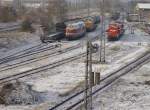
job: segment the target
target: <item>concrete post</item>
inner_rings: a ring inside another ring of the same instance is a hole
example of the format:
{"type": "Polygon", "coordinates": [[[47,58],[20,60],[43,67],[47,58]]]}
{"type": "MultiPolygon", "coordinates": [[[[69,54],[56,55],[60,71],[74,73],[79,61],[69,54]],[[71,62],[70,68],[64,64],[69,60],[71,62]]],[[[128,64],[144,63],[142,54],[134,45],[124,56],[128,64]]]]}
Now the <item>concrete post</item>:
{"type": "Polygon", "coordinates": [[[99,85],[100,83],[100,74],[101,73],[97,72],[95,74],[95,85],[99,85]]]}
{"type": "Polygon", "coordinates": [[[90,82],[93,87],[94,85],[94,72],[92,72],[91,77],[91,78],[90,82]]]}

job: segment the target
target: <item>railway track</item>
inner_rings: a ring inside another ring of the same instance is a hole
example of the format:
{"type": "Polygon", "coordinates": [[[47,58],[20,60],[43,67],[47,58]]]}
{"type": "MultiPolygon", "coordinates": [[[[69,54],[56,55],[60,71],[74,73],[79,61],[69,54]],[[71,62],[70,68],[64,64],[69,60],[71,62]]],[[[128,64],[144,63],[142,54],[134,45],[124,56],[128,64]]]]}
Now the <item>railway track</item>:
{"type": "MultiPolygon", "coordinates": [[[[34,47],[32,47],[28,49],[24,50],[20,52],[18,52],[4,58],[1,58],[0,61],[0,65],[3,64],[8,63],[8,62],[16,60],[22,58],[33,55],[43,52],[50,50],[51,50],[51,48],[48,47],[46,48],[42,48],[41,47],[42,47],[40,43],[39,45],[38,45],[34,47]],[[22,54],[19,53],[23,52],[22,53],[22,54]],[[39,48],[40,48],[41,48],[40,50],[39,48]],[[18,54],[20,55],[17,55],[18,54]]],[[[27,61],[23,61],[20,63],[13,64],[14,66],[22,63],[28,62],[29,60],[25,60],[27,61]]],[[[95,37],[91,38],[92,41],[96,40],[98,36],[98,35],[95,37]]],[[[3,66],[5,67],[0,67],[1,70],[1,68],[5,68],[8,66],[3,66]]],[[[36,58],[34,58],[30,59],[31,60],[35,59],[33,60],[37,59],[36,58]]],[[[43,57],[48,56],[46,55],[44,56],[40,56],[43,57]]],[[[53,49],[54,49],[53,47],[52,50],[53,49]]],[[[48,55],[50,55],[49,53],[48,55]]],[[[9,66],[11,66],[10,64],[9,66]]]]}
{"type": "MultiPolygon", "coordinates": [[[[104,88],[108,86],[114,82],[118,78],[134,69],[134,68],[143,63],[149,59],[150,59],[150,52],[148,52],[148,53],[143,56],[142,56],[134,61],[122,67],[118,70],[112,73],[101,80],[101,83],[106,83],[103,86],[96,89],[94,89],[93,95],[94,95],[98,92],[102,90],[104,88]],[[120,73],[122,71],[124,72],[122,73],[121,74],[117,75],[118,74],[116,73],[120,73]],[[115,77],[114,79],[114,74],[115,75],[116,75],[115,77]],[[112,78],[111,80],[109,79],[112,78]],[[106,81],[107,80],[109,81],[106,81]]],[[[15,74],[15,75],[8,76],[0,79],[0,84],[2,84],[21,78],[38,73],[45,71],[49,69],[51,69],[61,65],[72,61],[78,59],[82,57],[80,56],[85,56],[85,53],[83,53],[81,54],[67,58],[63,59],[64,60],[57,61],[53,63],[43,66],[39,68],[37,68],[23,72],[15,74]]],[[[58,110],[62,109],[65,110],[69,110],[77,106],[83,102],[85,100],[82,97],[84,96],[83,94],[84,90],[83,90],[72,96],[67,99],[66,100],[51,108],[48,110],[58,110]],[[66,105],[69,105],[71,106],[66,107],[66,105]],[[76,97],[80,97],[81,98],[78,98],[76,97]],[[67,104],[65,103],[69,103],[69,104],[67,104]],[[79,100],[76,99],[81,99],[79,100]],[[75,101],[72,100],[77,100],[75,101]],[[71,103],[72,103],[71,105],[70,104],[71,103]],[[73,103],[74,102],[76,103],[73,103]]]]}
{"type": "Polygon", "coordinates": [[[48,70],[64,64],[75,60],[80,58],[82,58],[80,57],[85,55],[85,53],[82,53],[71,57],[60,60],[49,64],[38,68],[36,68],[23,72],[12,75],[6,76],[8,77],[0,78],[0,84],[3,84],[11,81],[16,80],[20,78],[21,78],[31,75],[35,74],[48,70]]]}
{"type": "Polygon", "coordinates": [[[23,51],[15,53],[15,54],[8,56],[4,58],[0,59],[0,64],[4,64],[9,62],[12,61],[22,58],[33,55],[44,52],[50,50],[54,49],[58,47],[57,45],[52,45],[47,47],[41,48],[44,46],[40,45],[38,45],[34,47],[30,47],[32,48],[25,50],[23,53],[23,51]]]}
{"type": "Polygon", "coordinates": [[[0,32],[4,32],[13,31],[17,30],[21,28],[21,25],[19,24],[15,24],[17,25],[13,25],[5,27],[0,27],[0,32]]]}
{"type": "MultiPolygon", "coordinates": [[[[84,52],[77,55],[73,56],[72,56],[68,58],[67,58],[54,62],[47,65],[32,69],[27,71],[14,74],[15,75],[10,75],[6,77],[2,78],[0,78],[0,84],[3,84],[11,81],[16,80],[20,78],[21,78],[31,75],[39,73],[47,70],[52,69],[56,67],[70,62],[80,58],[86,55],[86,53],[84,52]]],[[[58,51],[53,53],[49,53],[52,54],[56,53],[56,55],[59,54],[65,53],[69,51],[71,51],[78,48],[82,47],[81,43],[80,43],[76,45],[68,48],[64,50],[63,49],[61,53],[58,53],[58,51]]],[[[93,38],[90,40],[94,40],[97,39],[97,36],[93,38]]],[[[48,54],[47,56],[43,56],[43,58],[48,57],[50,56],[48,54]]],[[[16,67],[21,65],[15,65],[16,67]]],[[[25,64],[30,63],[32,62],[28,62],[25,64]]],[[[38,60],[42,60],[40,59],[35,59],[38,60]]],[[[15,67],[10,67],[13,68],[15,67]]],[[[6,68],[9,69],[11,68],[6,68]]],[[[0,70],[3,71],[5,70],[0,70]]]]}
{"type": "MultiPolygon", "coordinates": [[[[23,72],[19,73],[17,73],[14,75],[7,76],[3,78],[3,76],[0,80],[0,84],[4,84],[2,83],[7,82],[14,80],[27,76],[43,71],[54,68],[54,67],[59,66],[63,64],[67,63],[76,59],[80,58],[80,56],[83,56],[81,55],[86,53],[81,53],[83,54],[80,54],[76,56],[70,57],[57,62],[57,61],[51,64],[50,64],[36,68],[23,72]]],[[[64,51],[60,53],[59,51],[59,54],[57,50],[57,52],[53,52],[49,54],[42,56],[38,57],[40,58],[35,58],[29,59],[26,61],[22,61],[22,62],[11,65],[7,65],[0,68],[3,70],[0,70],[0,72],[14,68],[20,66],[27,64],[47,58],[51,55],[55,55],[54,54],[58,55],[72,50],[76,49],[80,47],[82,47],[82,42],[76,45],[77,46],[70,47],[64,50],[61,51],[64,51]]],[[[37,48],[37,47],[41,45],[39,45],[36,47],[31,47],[28,52],[20,54],[17,57],[16,54],[9,56],[7,56],[7,57],[0,60],[0,64],[3,64],[8,62],[11,61],[25,57],[31,55],[36,54],[40,52],[47,51],[47,49],[45,49],[42,48],[41,50],[37,52],[38,51],[34,51],[34,53],[32,49],[32,51],[32,53],[30,49],[37,48]]],[[[96,34],[96,37],[92,37],[91,39],[92,41],[97,39],[97,38],[99,34],[96,34]]],[[[53,48],[48,48],[48,49],[52,49],[53,48]]]]}
{"type": "Polygon", "coordinates": [[[21,66],[29,64],[35,62],[48,58],[51,56],[54,56],[59,55],[65,53],[69,51],[71,51],[80,47],[82,46],[80,45],[74,45],[76,46],[72,46],[65,49],[61,51],[58,50],[54,51],[51,52],[45,55],[40,56],[35,58],[31,58],[27,60],[16,63],[8,66],[4,66],[0,68],[0,72],[15,68],[21,66]]]}
{"type": "MultiPolygon", "coordinates": [[[[55,51],[53,51],[45,55],[42,55],[38,57],[32,58],[27,59],[27,60],[11,64],[5,65],[0,67],[0,72],[14,68],[28,64],[38,61],[45,59],[53,55],[54,56],[62,54],[66,52],[71,51],[78,48],[82,47],[82,42],[77,44],[77,45],[70,47],[67,48],[63,50],[62,49],[60,53],[59,50],[55,51]]],[[[2,59],[0,59],[0,64],[4,64],[9,62],[12,61],[22,58],[29,56],[34,55],[41,52],[44,52],[48,50],[54,49],[56,47],[51,48],[47,47],[48,48],[42,48],[42,45],[40,44],[34,47],[32,47],[24,51],[24,50],[22,51],[9,56],[2,59]],[[35,51],[35,49],[37,50],[39,51],[35,51]],[[40,51],[39,49],[40,47],[40,51]],[[22,52],[24,53],[21,53],[22,52]],[[20,55],[17,55],[18,54],[20,55]]],[[[90,38],[91,41],[95,41],[98,38],[99,34],[95,37],[90,38]]]]}
{"type": "Polygon", "coordinates": [[[18,52],[16,52],[10,55],[3,58],[0,58],[0,61],[4,59],[6,59],[13,56],[18,55],[16,54],[26,53],[26,52],[34,50],[34,49],[42,47],[43,44],[38,44],[38,45],[30,47],[31,48],[24,49],[18,52]]]}
{"type": "MultiPolygon", "coordinates": [[[[93,87],[93,91],[92,96],[93,96],[97,93],[101,91],[105,88],[109,86],[118,79],[122,76],[126,74],[140,66],[150,61],[150,51],[149,51],[143,55],[139,57],[133,61],[123,66],[117,70],[104,77],[102,80],[101,78],[100,85],[93,87]]],[[[71,110],[77,107],[79,107],[79,105],[82,105],[84,101],[84,91],[86,90],[82,90],[61,102],[56,105],[48,110],[71,110]]]]}

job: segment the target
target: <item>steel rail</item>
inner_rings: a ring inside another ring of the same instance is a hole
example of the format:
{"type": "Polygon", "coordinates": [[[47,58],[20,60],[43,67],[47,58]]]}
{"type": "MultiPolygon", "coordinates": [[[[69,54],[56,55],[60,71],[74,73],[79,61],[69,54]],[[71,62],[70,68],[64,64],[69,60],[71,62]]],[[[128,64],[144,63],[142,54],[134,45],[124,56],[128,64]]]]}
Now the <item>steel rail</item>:
{"type": "Polygon", "coordinates": [[[60,51],[61,50],[57,50],[53,52],[49,53],[45,55],[40,56],[35,58],[31,58],[27,60],[23,61],[10,65],[1,67],[0,70],[0,72],[15,68],[21,66],[28,64],[30,64],[41,60],[51,57],[49,56],[54,56],[59,55],[65,53],[69,51],[71,51],[80,47],[80,45],[74,45],[76,46],[69,47],[65,49],[60,51]]]}
{"type": "Polygon", "coordinates": [[[27,53],[23,53],[19,55],[6,58],[0,60],[0,64],[2,64],[12,61],[22,58],[30,56],[36,54],[44,52],[50,50],[57,48],[57,46],[52,46],[54,45],[50,46],[46,48],[44,48],[37,50],[34,51],[34,50],[26,52],[27,53]]]}
{"type": "MultiPolygon", "coordinates": [[[[130,66],[134,63],[138,62],[140,59],[145,58],[144,62],[145,61],[148,59],[150,59],[150,52],[148,52],[143,55],[137,58],[133,61],[121,67],[117,70],[111,73],[107,76],[102,79],[101,79],[100,83],[101,83],[109,78],[114,75],[121,71],[130,66]],[[146,57],[148,54],[148,58],[146,57]]],[[[84,93],[85,90],[82,90],[77,93],[68,98],[54,106],[55,107],[53,107],[48,110],[58,110],[56,109],[63,105],[67,103],[71,100],[84,93]]],[[[69,108],[65,110],[69,110],[79,104],[85,100],[83,99],[81,100],[69,107],[67,107],[69,108]]],[[[96,90],[95,92],[97,93],[96,90]]],[[[107,88],[107,85],[106,86],[107,88]]]]}
{"type": "MultiPolygon", "coordinates": [[[[128,67],[130,68],[121,74],[110,80],[105,84],[101,87],[95,90],[92,94],[93,95],[94,95],[99,92],[105,88],[109,86],[118,79],[122,76],[128,73],[137,67],[137,65],[132,66],[134,65],[130,66],[132,67],[128,67]]],[[[68,107],[65,109],[62,110],[70,110],[82,103],[84,101],[84,97],[83,99],[81,99],[72,105],[68,107]]],[[[138,62],[139,65],[147,61],[147,59],[143,59],[145,60],[138,62]]],[[[148,58],[150,59],[150,53],[148,58]]],[[[139,61],[139,60],[138,59],[138,61],[139,61]]],[[[117,73],[116,72],[116,74],[117,74],[117,73]]],[[[88,95],[88,97],[89,97],[89,96],[88,95]]]]}
{"type": "Polygon", "coordinates": [[[8,82],[22,78],[27,76],[42,72],[47,70],[52,69],[59,66],[64,64],[67,63],[68,63],[77,59],[82,58],[80,57],[85,55],[85,53],[82,53],[71,57],[60,60],[49,64],[38,68],[36,68],[23,72],[12,75],[6,76],[8,77],[0,78],[0,85],[8,82]]]}

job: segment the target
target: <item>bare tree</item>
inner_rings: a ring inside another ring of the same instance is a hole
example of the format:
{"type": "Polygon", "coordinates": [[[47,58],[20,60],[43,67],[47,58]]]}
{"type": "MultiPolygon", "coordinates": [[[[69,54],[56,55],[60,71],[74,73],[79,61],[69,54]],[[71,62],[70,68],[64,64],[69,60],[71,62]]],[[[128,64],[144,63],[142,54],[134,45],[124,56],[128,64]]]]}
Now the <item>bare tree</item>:
{"type": "Polygon", "coordinates": [[[67,13],[67,2],[64,0],[49,0],[48,11],[48,15],[50,19],[54,22],[56,22],[60,21],[61,22],[65,20],[67,13]]]}
{"type": "Polygon", "coordinates": [[[13,8],[9,6],[3,6],[5,7],[0,7],[0,21],[3,22],[15,21],[16,19],[16,13],[14,9],[13,11],[13,8]]]}

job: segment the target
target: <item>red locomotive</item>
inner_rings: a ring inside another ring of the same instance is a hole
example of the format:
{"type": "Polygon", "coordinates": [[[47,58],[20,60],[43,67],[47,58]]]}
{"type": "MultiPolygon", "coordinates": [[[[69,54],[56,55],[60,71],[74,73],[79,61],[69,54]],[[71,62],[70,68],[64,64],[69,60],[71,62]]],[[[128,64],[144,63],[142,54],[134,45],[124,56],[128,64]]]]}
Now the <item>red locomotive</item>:
{"type": "Polygon", "coordinates": [[[111,23],[108,28],[107,31],[108,40],[117,40],[123,35],[125,30],[124,29],[124,24],[121,22],[113,22],[115,23],[111,23]]]}

